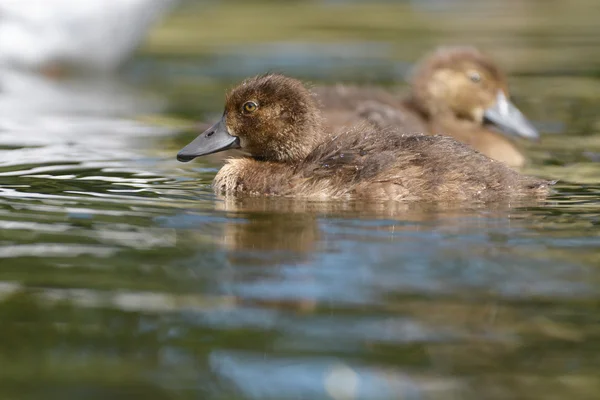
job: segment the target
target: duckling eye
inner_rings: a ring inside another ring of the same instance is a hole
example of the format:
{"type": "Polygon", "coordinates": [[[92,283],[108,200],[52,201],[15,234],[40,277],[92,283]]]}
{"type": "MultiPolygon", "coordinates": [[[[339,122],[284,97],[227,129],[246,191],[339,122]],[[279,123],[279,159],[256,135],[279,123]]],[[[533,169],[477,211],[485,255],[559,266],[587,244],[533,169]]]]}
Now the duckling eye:
{"type": "Polygon", "coordinates": [[[253,113],[258,108],[258,104],[252,101],[247,101],[249,102],[244,103],[243,108],[243,112],[247,114],[253,113]]]}
{"type": "Polygon", "coordinates": [[[475,71],[472,71],[468,73],[468,75],[470,80],[475,83],[479,83],[481,81],[481,77],[479,73],[475,71]]]}

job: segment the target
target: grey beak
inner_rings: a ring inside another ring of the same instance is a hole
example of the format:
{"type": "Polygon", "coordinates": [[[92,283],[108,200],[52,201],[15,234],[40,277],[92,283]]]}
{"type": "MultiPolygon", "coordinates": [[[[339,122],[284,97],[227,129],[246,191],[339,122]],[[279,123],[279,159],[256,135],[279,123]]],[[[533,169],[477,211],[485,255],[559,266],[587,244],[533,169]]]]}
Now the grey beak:
{"type": "Polygon", "coordinates": [[[177,155],[177,160],[181,162],[188,162],[197,157],[223,151],[234,148],[240,148],[239,138],[231,135],[228,131],[225,121],[225,116],[220,121],[215,124],[202,133],[190,143],[181,150],[177,155]]]}
{"type": "Polygon", "coordinates": [[[509,101],[503,91],[499,90],[496,99],[495,105],[484,111],[484,119],[497,127],[506,133],[523,137],[528,139],[535,140],[539,139],[539,134],[536,129],[518,109],[516,106],[509,101]]]}

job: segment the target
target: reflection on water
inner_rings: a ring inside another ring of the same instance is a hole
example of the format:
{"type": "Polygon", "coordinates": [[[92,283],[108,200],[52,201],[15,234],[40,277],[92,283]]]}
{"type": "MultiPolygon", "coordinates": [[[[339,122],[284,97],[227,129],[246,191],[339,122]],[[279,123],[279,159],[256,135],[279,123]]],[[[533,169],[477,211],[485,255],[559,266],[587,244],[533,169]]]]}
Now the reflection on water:
{"type": "Polygon", "coordinates": [[[174,177],[140,174],[138,161],[120,168],[100,167],[94,174],[103,178],[86,179],[88,170],[73,166],[67,178],[53,171],[45,177],[14,176],[3,182],[0,217],[1,234],[0,307],[4,328],[0,334],[0,357],[13,368],[1,372],[4,393],[55,398],[142,396],[153,399],[198,396],[205,398],[422,398],[512,398],[534,393],[555,394],[579,393],[583,399],[595,387],[596,355],[587,349],[597,341],[598,255],[598,187],[562,187],[547,206],[468,210],[363,208],[359,205],[248,200],[232,204],[216,201],[207,187],[191,188],[174,177]],[[39,383],[39,390],[28,387],[32,379],[39,383]]]}
{"type": "MultiPolygon", "coordinates": [[[[599,153],[596,99],[571,91],[565,101],[586,106],[568,113],[563,134],[545,134],[541,143],[528,145],[533,160],[527,172],[561,179],[549,201],[465,208],[382,203],[314,202],[274,199],[218,199],[209,186],[223,159],[219,156],[183,165],[174,160],[177,150],[194,134],[141,122],[141,114],[165,112],[165,99],[147,95],[161,89],[172,105],[166,110],[181,115],[221,110],[224,87],[232,85],[203,75],[184,88],[166,59],[151,76],[164,74],[161,81],[137,86],[119,79],[38,82],[1,75],[4,90],[0,94],[0,366],[0,397],[15,399],[133,399],[301,399],[419,399],[596,398],[600,385],[598,364],[600,263],[600,174],[592,153],[599,153]]],[[[552,122],[555,97],[547,101],[522,88],[547,87],[556,81],[541,74],[518,79],[523,108],[543,125],[552,122]]],[[[376,45],[368,55],[374,64],[391,71],[389,62],[376,45]]],[[[337,77],[322,66],[311,71],[326,80],[337,77]]],[[[242,76],[250,65],[229,65],[236,74],[242,76]]],[[[154,64],[147,59],[131,69],[135,72],[154,64]]],[[[355,57],[341,49],[331,57],[355,57]]],[[[256,60],[274,62],[268,51],[256,60]]],[[[326,2],[332,6],[344,8],[347,2],[326,2]]],[[[221,53],[202,67],[224,58],[221,53]]]]}
{"type": "Polygon", "coordinates": [[[3,123],[15,119],[17,115],[21,115],[20,123],[33,115],[39,114],[86,115],[99,117],[114,116],[131,116],[132,114],[158,112],[165,107],[165,100],[148,92],[144,93],[132,86],[115,77],[101,76],[89,76],[75,77],[71,79],[54,80],[35,74],[16,70],[0,69],[0,115],[3,123]]]}

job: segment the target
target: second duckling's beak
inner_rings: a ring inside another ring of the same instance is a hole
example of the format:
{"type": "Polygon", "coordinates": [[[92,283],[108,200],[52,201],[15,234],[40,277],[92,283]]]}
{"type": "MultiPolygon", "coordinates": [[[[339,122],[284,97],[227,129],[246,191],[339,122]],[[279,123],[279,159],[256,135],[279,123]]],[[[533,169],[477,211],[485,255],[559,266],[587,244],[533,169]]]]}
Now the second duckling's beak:
{"type": "Polygon", "coordinates": [[[539,138],[539,134],[536,129],[518,109],[515,105],[510,102],[502,90],[500,90],[497,95],[495,104],[484,112],[484,119],[502,130],[502,131],[529,139],[536,140],[539,138]]]}
{"type": "Polygon", "coordinates": [[[228,130],[225,121],[225,116],[220,121],[206,130],[181,150],[177,155],[177,160],[181,162],[188,162],[197,157],[223,151],[234,148],[240,148],[239,138],[231,135],[228,130]]]}

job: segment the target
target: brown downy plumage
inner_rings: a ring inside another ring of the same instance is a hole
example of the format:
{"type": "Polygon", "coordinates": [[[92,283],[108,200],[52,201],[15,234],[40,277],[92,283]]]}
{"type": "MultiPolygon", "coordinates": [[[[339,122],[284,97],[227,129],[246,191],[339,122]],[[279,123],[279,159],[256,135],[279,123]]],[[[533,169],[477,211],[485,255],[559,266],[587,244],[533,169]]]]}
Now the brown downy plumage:
{"type": "Polygon", "coordinates": [[[314,95],[297,80],[280,75],[269,74],[248,79],[228,94],[223,118],[178,153],[179,161],[189,161],[196,157],[232,148],[241,148],[250,153],[249,157],[230,159],[214,178],[213,186],[216,193],[228,195],[246,195],[289,196],[320,199],[335,198],[357,198],[377,200],[440,201],[492,201],[529,196],[542,196],[548,193],[549,182],[522,176],[501,163],[494,161],[451,138],[442,136],[402,135],[391,128],[379,129],[368,123],[331,134],[324,130],[321,115],[314,95]]]}
{"type": "Polygon", "coordinates": [[[534,139],[538,138],[537,131],[508,99],[508,91],[506,77],[491,59],[472,47],[452,47],[438,49],[418,64],[412,77],[409,95],[405,99],[379,88],[348,87],[340,86],[315,88],[321,99],[321,107],[328,125],[333,128],[355,124],[358,120],[366,120],[378,127],[392,126],[407,134],[418,132],[432,135],[437,134],[451,136],[490,157],[516,167],[524,165],[525,158],[510,140],[490,128],[490,124],[509,134],[534,139]]]}

